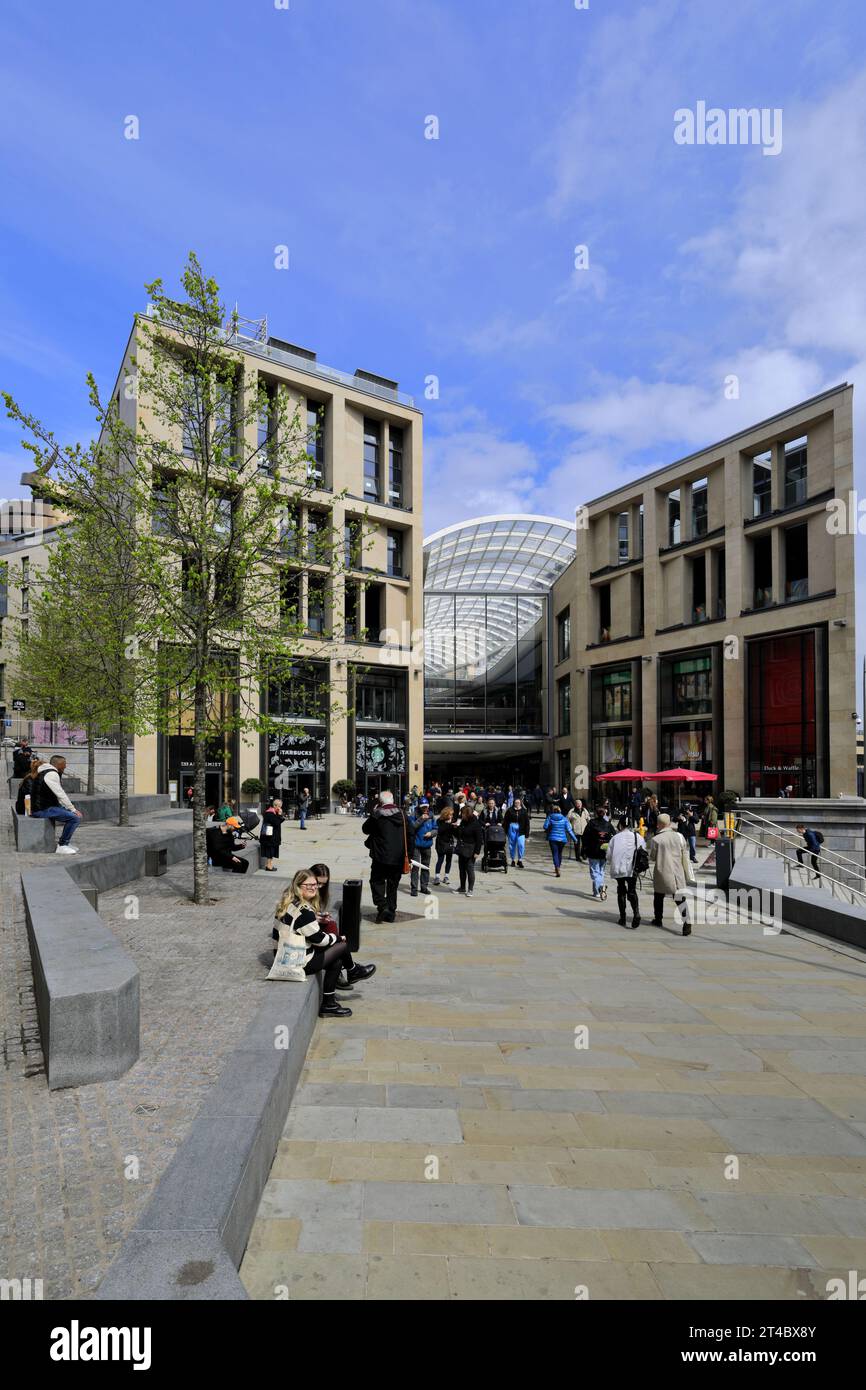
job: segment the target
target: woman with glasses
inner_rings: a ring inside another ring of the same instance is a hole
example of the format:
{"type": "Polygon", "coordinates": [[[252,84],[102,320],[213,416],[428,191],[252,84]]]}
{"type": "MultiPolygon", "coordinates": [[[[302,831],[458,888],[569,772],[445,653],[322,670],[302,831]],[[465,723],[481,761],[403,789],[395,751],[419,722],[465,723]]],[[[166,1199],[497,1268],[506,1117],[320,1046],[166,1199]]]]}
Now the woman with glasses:
{"type": "Polygon", "coordinates": [[[341,969],[345,968],[350,985],[375,973],[376,966],[353,963],[346,940],[336,933],[336,924],[323,911],[316,877],[308,870],[302,870],[295,874],[290,885],[279,900],[275,913],[277,919],[296,934],[305,937],[307,948],[303,971],[307,976],[323,972],[323,995],[319,1017],[349,1017],[353,1011],[337,1003],[336,988],[341,969]]]}

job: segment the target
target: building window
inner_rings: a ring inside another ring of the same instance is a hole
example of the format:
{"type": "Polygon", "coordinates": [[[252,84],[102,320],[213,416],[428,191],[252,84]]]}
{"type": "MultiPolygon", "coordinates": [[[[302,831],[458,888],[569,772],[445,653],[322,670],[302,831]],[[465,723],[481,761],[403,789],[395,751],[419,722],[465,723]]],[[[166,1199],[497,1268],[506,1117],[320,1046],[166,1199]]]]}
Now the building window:
{"type": "Polygon", "coordinates": [[[638,556],[643,558],[644,552],[644,506],[641,502],[638,511],[638,556]]]}
{"type": "Polygon", "coordinates": [[[307,398],[307,447],[308,461],[307,465],[308,477],[313,483],[320,484],[324,483],[325,473],[325,420],[326,404],[307,398]]]}
{"type": "Polygon", "coordinates": [[[364,500],[375,502],[380,501],[380,439],[381,429],[379,421],[365,416],[364,425],[364,500]]]}
{"type": "Polygon", "coordinates": [[[631,668],[627,666],[616,670],[603,672],[601,682],[601,707],[598,713],[601,720],[608,722],[630,721],[632,716],[632,677],[631,668]]]}
{"type": "Polygon", "coordinates": [[[311,634],[321,635],[325,632],[326,582],[324,576],[316,576],[310,575],[308,582],[308,608],[307,629],[311,634]]]}
{"type": "Polygon", "coordinates": [[[181,408],[182,426],[182,453],[187,457],[195,456],[198,444],[198,431],[200,419],[200,395],[197,377],[190,371],[184,371],[181,408]]]}
{"type": "Polygon", "coordinates": [[[629,559],[629,516],[627,512],[618,513],[617,526],[617,564],[626,564],[629,559]]]}
{"type": "Polygon", "coordinates": [[[785,577],[785,600],[796,600],[808,597],[809,591],[808,568],[808,529],[806,523],[784,530],[785,577]]]}
{"type": "Polygon", "coordinates": [[[713,711],[712,696],[712,652],[705,652],[684,658],[664,659],[662,681],[665,687],[669,681],[669,690],[664,689],[662,699],[662,717],[692,717],[704,715],[711,716],[713,711]]]}
{"type": "Polygon", "coordinates": [[[8,615],[8,562],[4,561],[0,563],[0,619],[8,615]]]}
{"type": "Polygon", "coordinates": [[[570,609],[566,609],[557,616],[557,662],[566,661],[570,656],[571,625],[570,620],[570,609]]]}
{"type": "Polygon", "coordinates": [[[361,523],[358,518],[350,518],[345,521],[344,532],[344,560],[346,569],[353,570],[361,569],[362,563],[362,546],[361,523]]]}
{"type": "Polygon", "coordinates": [[[174,533],[177,517],[177,501],[174,489],[170,480],[154,483],[152,494],[152,515],[151,524],[153,535],[170,535],[174,533]]]}
{"type": "Polygon", "coordinates": [[[382,619],[382,598],[383,586],[378,584],[369,584],[365,591],[365,619],[366,641],[377,643],[381,641],[382,619]]]}
{"type": "Polygon", "coordinates": [[[634,680],[632,663],[623,666],[593,671],[590,678],[590,713],[592,729],[591,744],[592,771],[596,774],[627,766],[632,760],[632,713],[635,703],[633,698],[634,680]]]}
{"type": "Polygon", "coordinates": [[[748,665],[749,789],[752,795],[773,797],[790,784],[795,797],[828,796],[822,735],[826,725],[826,694],[822,677],[825,657],[825,633],[811,629],[776,637],[748,641],[748,665]]]}
{"type": "Polygon", "coordinates": [[[640,636],[644,636],[644,576],[642,572],[635,576],[635,590],[636,594],[635,615],[636,620],[634,628],[635,635],[640,636]]]}
{"type": "Polygon", "coordinates": [[[699,538],[707,534],[708,526],[708,481],[706,477],[692,483],[691,491],[692,511],[692,538],[699,538]]]}
{"type": "Polygon", "coordinates": [[[226,496],[216,496],[214,506],[214,533],[220,537],[227,537],[231,533],[233,521],[233,498],[226,496]]]}
{"type": "Polygon", "coordinates": [[[344,634],[347,639],[356,640],[359,635],[359,592],[358,585],[350,581],[346,581],[344,592],[344,634]]]}
{"type": "Polygon", "coordinates": [[[267,713],[272,718],[321,720],[326,713],[326,671],[310,663],[290,667],[285,679],[268,687],[267,694],[267,713]]]}
{"type": "Polygon", "coordinates": [[[403,507],[403,453],[404,433],[403,429],[392,425],[389,430],[389,478],[388,501],[391,506],[403,507]]]}
{"type": "Polygon", "coordinates": [[[754,588],[753,606],[756,610],[773,604],[772,539],[768,534],[756,538],[753,544],[754,588]]]}
{"type": "Polygon", "coordinates": [[[557,731],[559,735],[570,734],[570,706],[571,684],[570,677],[564,677],[557,684],[558,706],[558,726],[557,731]]]}
{"type": "Polygon", "coordinates": [[[611,639],[611,586],[607,584],[598,587],[599,643],[608,643],[611,639]]]}
{"type": "Polygon", "coordinates": [[[754,517],[768,515],[772,509],[772,454],[769,450],[754,458],[752,464],[753,512],[754,517]]]}
{"type": "Polygon", "coordinates": [[[307,557],[309,562],[319,564],[328,564],[327,514],[308,509],[306,530],[307,538],[307,557]]]}
{"type": "Polygon", "coordinates": [[[403,532],[389,529],[387,533],[387,573],[392,576],[399,577],[404,577],[403,568],[403,532]]]}
{"type": "Polygon", "coordinates": [[[696,623],[707,621],[708,616],[706,598],[706,568],[705,555],[702,554],[691,561],[692,601],[692,607],[691,622],[696,623]]]}
{"type": "Polygon", "coordinates": [[[716,619],[725,619],[726,615],[726,562],[724,549],[715,551],[716,575],[716,619]]]}
{"type": "Polygon", "coordinates": [[[298,571],[284,571],[280,578],[280,613],[281,621],[285,626],[292,627],[296,626],[300,621],[301,576],[298,571]]]}
{"type": "Polygon", "coordinates": [[[676,489],[669,494],[667,500],[668,522],[668,546],[679,544],[681,538],[680,513],[680,490],[676,489]]]}
{"type": "Polygon", "coordinates": [[[275,400],[271,388],[267,386],[265,399],[261,401],[257,429],[257,465],[259,473],[269,476],[274,476],[274,451],[276,440],[275,400]]]}
{"type": "Polygon", "coordinates": [[[805,502],[807,498],[807,439],[804,437],[784,445],[784,506],[792,506],[805,502]]]}
{"type": "Polygon", "coordinates": [[[401,725],[405,723],[406,699],[406,681],[402,673],[389,673],[360,667],[355,685],[355,719],[361,723],[401,725]]]}

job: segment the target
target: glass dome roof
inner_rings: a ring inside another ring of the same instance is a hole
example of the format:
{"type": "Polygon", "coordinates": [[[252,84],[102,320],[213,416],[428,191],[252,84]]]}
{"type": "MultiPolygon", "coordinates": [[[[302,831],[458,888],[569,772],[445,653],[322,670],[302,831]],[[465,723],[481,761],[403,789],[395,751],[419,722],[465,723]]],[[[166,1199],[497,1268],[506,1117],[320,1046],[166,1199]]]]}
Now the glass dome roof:
{"type": "Polygon", "coordinates": [[[429,593],[479,591],[486,594],[497,591],[546,592],[575,555],[575,522],[550,517],[527,515],[504,515],[477,518],[456,524],[435,533],[424,541],[424,590],[429,593]]]}

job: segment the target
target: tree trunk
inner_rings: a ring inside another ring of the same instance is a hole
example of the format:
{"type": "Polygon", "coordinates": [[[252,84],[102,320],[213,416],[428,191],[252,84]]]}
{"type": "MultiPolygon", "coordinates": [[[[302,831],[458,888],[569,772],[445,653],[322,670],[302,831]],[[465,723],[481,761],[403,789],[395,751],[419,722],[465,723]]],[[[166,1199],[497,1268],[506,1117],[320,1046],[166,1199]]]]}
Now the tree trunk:
{"type": "Polygon", "coordinates": [[[195,685],[194,702],[194,744],[193,853],[194,884],[193,901],[198,905],[204,905],[208,899],[208,872],[205,829],[206,811],[206,734],[207,686],[199,680],[195,685]]]}
{"type": "Polygon", "coordinates": [[[118,825],[127,826],[129,822],[128,767],[129,736],[126,723],[121,719],[119,731],[119,763],[118,767],[119,787],[119,808],[118,825]]]}
{"type": "Polygon", "coordinates": [[[95,795],[95,745],[94,741],[95,735],[92,723],[88,723],[87,730],[87,795],[95,795]]]}

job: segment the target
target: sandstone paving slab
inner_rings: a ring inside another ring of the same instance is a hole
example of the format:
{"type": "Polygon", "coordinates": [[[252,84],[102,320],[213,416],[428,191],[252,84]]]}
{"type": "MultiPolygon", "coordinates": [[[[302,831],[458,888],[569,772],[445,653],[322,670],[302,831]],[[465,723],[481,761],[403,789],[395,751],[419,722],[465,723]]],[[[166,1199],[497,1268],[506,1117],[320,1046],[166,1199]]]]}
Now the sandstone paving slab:
{"type": "Polygon", "coordinates": [[[852,1235],[866,1233],[866,1212],[855,1199],[820,1196],[809,1198],[770,1195],[766,1196],[739,1194],[735,1191],[727,1194],[696,1194],[695,1199],[715,1231],[728,1234],[821,1235],[837,1234],[852,1235]]]}
{"type": "Polygon", "coordinates": [[[446,1222],[460,1224],[516,1224],[516,1217],[506,1189],[500,1186],[487,1184],[445,1185],[436,1182],[408,1183],[370,1182],[364,1185],[363,1212],[365,1220],[428,1222],[446,1222]]]}
{"type": "Polygon", "coordinates": [[[598,1229],[637,1228],[690,1229],[692,1221],[707,1227],[711,1223],[695,1210],[688,1197],[655,1191],[612,1189],[555,1190],[523,1184],[510,1187],[510,1196],[520,1225],[591,1227],[598,1229]]]}
{"type": "Polygon", "coordinates": [[[792,1237],[741,1234],[690,1233],[688,1240],[704,1262],[711,1264],[777,1266],[795,1269],[816,1268],[818,1263],[801,1242],[792,1237]]]}
{"type": "Polygon", "coordinates": [[[756,1119],[709,1118],[708,1122],[734,1153],[777,1153],[783,1148],[789,1153],[851,1155],[866,1155],[866,1138],[856,1133],[847,1125],[829,1120],[815,1120],[796,1117],[756,1119]]]}

